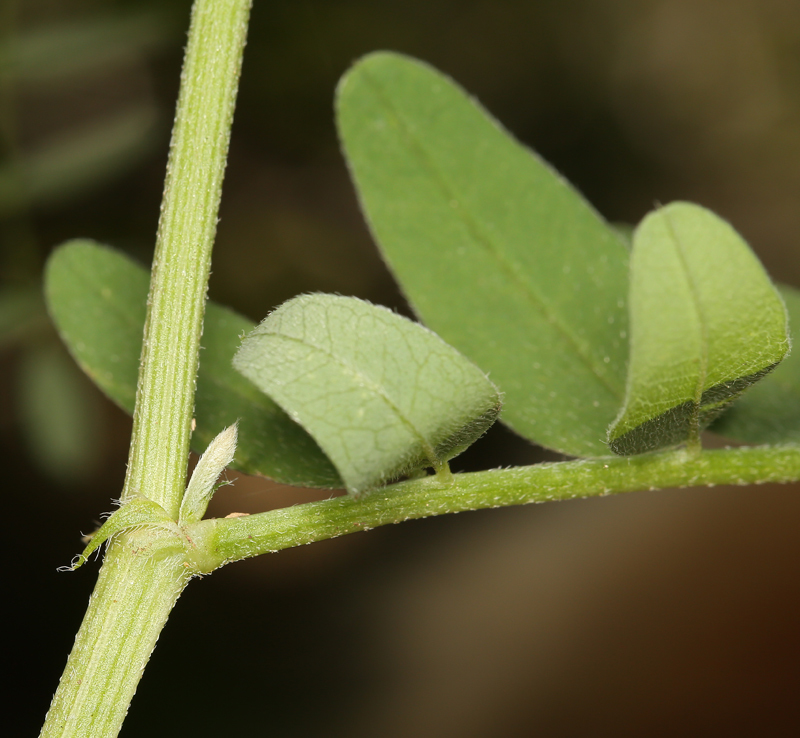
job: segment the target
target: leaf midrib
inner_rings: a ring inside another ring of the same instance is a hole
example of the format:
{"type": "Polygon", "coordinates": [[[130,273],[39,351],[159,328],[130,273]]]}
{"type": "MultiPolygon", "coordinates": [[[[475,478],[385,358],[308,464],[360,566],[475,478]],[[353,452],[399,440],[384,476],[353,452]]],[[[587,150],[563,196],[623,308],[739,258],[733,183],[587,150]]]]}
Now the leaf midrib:
{"type": "MultiPolygon", "coordinates": [[[[598,380],[611,393],[615,400],[621,401],[624,397],[624,388],[612,383],[607,375],[598,369],[600,365],[582,347],[578,338],[562,320],[559,314],[554,311],[543,297],[532,290],[516,273],[513,267],[494,244],[490,236],[484,232],[477,221],[463,209],[459,209],[456,217],[461,217],[468,231],[473,237],[496,261],[509,280],[515,283],[528,301],[542,316],[545,321],[555,327],[567,343],[571,345],[577,357],[598,380]]],[[[380,85],[367,70],[362,69],[361,73],[397,124],[398,128],[431,176],[438,184],[446,201],[454,200],[459,201],[457,191],[449,185],[446,177],[436,166],[431,158],[417,141],[380,85]]],[[[524,153],[528,154],[521,145],[512,139],[513,143],[522,148],[524,153]]]]}
{"type": "Polygon", "coordinates": [[[708,375],[709,351],[709,335],[707,318],[705,314],[700,296],[701,292],[694,279],[685,254],[681,241],[668,213],[663,213],[666,225],[674,245],[691,296],[699,330],[700,346],[700,352],[698,368],[698,375],[693,398],[692,427],[690,432],[695,436],[699,436],[699,421],[701,401],[708,375]]]}

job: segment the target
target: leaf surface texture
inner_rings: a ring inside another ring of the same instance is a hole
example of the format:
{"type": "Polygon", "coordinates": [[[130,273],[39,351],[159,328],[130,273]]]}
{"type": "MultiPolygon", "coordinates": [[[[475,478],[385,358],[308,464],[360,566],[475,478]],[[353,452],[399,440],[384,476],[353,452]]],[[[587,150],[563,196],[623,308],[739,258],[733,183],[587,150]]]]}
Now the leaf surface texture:
{"type": "Polygon", "coordinates": [[[429,330],[384,308],[353,298],[316,294],[299,296],[287,302],[265,319],[245,340],[234,360],[234,366],[266,393],[312,435],[337,468],[350,493],[358,495],[401,475],[427,467],[441,469],[446,461],[475,441],[494,421],[500,409],[500,394],[483,372],[429,330]]]}
{"type": "Polygon", "coordinates": [[[626,404],[608,433],[611,450],[622,455],[636,454],[699,439],[699,433],[741,392],[772,370],[788,352],[787,317],[783,302],[755,255],[729,224],[701,206],[677,202],[649,214],[635,230],[631,263],[631,351],[626,404]]]}
{"type": "Polygon", "coordinates": [[[627,250],[617,234],[548,164],[515,140],[456,84],[427,65],[397,54],[379,53],[362,58],[342,79],[337,94],[337,127],[363,210],[378,245],[415,311],[429,327],[486,371],[505,394],[502,421],[534,442],[574,456],[607,454],[604,435],[623,402],[627,353],[627,250]]]}

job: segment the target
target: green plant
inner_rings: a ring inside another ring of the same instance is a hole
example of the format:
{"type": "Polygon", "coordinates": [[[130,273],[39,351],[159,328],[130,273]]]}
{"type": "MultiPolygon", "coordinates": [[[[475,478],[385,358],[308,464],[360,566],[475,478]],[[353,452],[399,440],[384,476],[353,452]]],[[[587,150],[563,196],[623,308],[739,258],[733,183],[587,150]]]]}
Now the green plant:
{"type": "MultiPolygon", "coordinates": [[[[697,206],[677,203],[650,214],[634,232],[629,281],[627,244],[567,184],[507,135],[454,85],[422,64],[388,53],[370,56],[351,69],[338,91],[338,118],[342,139],[371,229],[417,311],[426,323],[476,364],[429,332],[386,311],[345,297],[307,296],[287,303],[257,328],[224,308],[208,306],[202,341],[206,350],[197,372],[205,288],[249,2],[198,0],[195,7],[146,315],[147,274],[123,256],[89,242],[72,242],[53,255],[45,284],[50,311],[77,361],[111,397],[134,413],[134,437],[121,507],[95,535],[83,555],[110,540],[100,580],[42,735],[113,735],[118,731],[144,664],[175,601],[189,579],[238,559],[430,514],[675,485],[780,481],[800,478],[795,362],[784,360],[788,344],[785,305],[746,246],[727,224],[697,206]],[[349,488],[345,497],[245,517],[201,520],[217,477],[233,454],[238,420],[237,468],[295,484],[349,488]],[[521,435],[580,460],[451,476],[446,461],[480,435],[497,417],[500,396],[484,370],[504,393],[503,419],[521,435]],[[747,442],[785,445],[702,451],[699,432],[752,383],[755,387],[715,422],[726,435],[747,442]],[[184,493],[189,438],[205,454],[184,493]],[[139,368],[139,340],[144,326],[145,341],[139,368]]],[[[788,313],[797,314],[798,296],[786,287],[788,313]]]]}

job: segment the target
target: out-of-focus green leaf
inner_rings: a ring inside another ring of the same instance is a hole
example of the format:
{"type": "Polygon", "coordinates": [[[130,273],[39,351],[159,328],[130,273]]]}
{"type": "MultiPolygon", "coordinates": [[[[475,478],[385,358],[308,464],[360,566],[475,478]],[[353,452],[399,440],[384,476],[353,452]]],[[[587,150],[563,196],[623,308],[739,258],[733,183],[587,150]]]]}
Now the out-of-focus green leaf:
{"type": "Polygon", "coordinates": [[[84,481],[100,461],[103,451],[101,423],[96,394],[60,345],[51,340],[45,345],[31,349],[20,358],[17,398],[22,430],[31,454],[43,472],[62,483],[75,484],[84,481]]]}
{"type": "Polygon", "coordinates": [[[80,195],[88,189],[116,175],[138,160],[150,147],[155,140],[156,124],[155,109],[150,105],[143,105],[126,111],[114,118],[87,129],[82,129],[0,168],[0,217],[4,217],[32,204],[38,205],[61,201],[80,195]]]}
{"type": "Polygon", "coordinates": [[[495,420],[500,408],[500,394],[483,372],[429,330],[389,310],[354,298],[320,294],[299,296],[283,304],[248,335],[234,359],[234,366],[306,428],[333,462],[351,494],[360,494],[404,474],[428,467],[438,469],[480,437],[495,420]]]}
{"type": "Polygon", "coordinates": [[[337,92],[337,126],[363,209],[375,239],[416,312],[427,325],[487,372],[505,394],[502,420],[526,438],[573,456],[606,454],[605,434],[623,402],[627,353],[627,250],[613,229],[555,172],[518,142],[450,80],[422,63],[395,54],[379,53],[362,58],[343,78],[337,92]]]}
{"type": "Polygon", "coordinates": [[[115,15],[104,19],[94,19],[81,22],[40,27],[15,34],[0,45],[0,57],[3,61],[0,74],[19,83],[58,81],[70,76],[96,71],[106,73],[109,69],[136,58],[166,40],[168,30],[159,16],[151,13],[126,16],[115,15]]]}
{"type": "Polygon", "coordinates": [[[642,453],[699,438],[699,434],[732,399],[774,368],[785,356],[789,347],[786,312],[782,301],[757,258],[733,228],[708,210],[689,203],[674,203],[649,214],[635,231],[631,267],[631,352],[626,403],[619,417],[608,432],[611,449],[621,455],[642,453]]]}
{"type": "MultiPolygon", "coordinates": [[[[48,262],[45,278],[45,293],[48,307],[60,334],[80,366],[112,400],[130,413],[134,405],[149,280],[148,272],[120,253],[89,241],[73,241],[57,249],[48,262]]],[[[288,484],[318,487],[341,487],[341,480],[330,462],[311,438],[272,401],[231,367],[231,361],[243,335],[254,328],[252,322],[223,307],[209,303],[206,309],[195,409],[196,429],[192,438],[192,449],[201,454],[219,431],[239,420],[239,442],[233,467],[247,473],[263,475],[288,484]]]]}
{"type": "Polygon", "coordinates": [[[714,432],[733,440],[757,444],[767,443],[774,444],[800,441],[800,290],[784,285],[777,286],[784,300],[789,316],[789,324],[793,350],[776,369],[754,386],[721,415],[711,427],[714,432]]]}
{"type": "Polygon", "coordinates": [[[40,288],[14,287],[0,287],[0,349],[6,346],[38,333],[38,329],[47,325],[47,318],[40,288]]]}

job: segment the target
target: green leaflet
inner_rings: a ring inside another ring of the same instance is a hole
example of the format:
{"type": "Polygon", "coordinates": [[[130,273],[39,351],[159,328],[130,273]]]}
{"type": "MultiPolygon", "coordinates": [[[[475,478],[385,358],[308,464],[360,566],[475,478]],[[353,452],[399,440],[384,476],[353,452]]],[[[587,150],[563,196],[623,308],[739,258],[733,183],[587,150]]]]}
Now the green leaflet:
{"type": "Polygon", "coordinates": [[[615,453],[628,456],[686,442],[699,443],[699,434],[733,398],[771,370],[783,359],[789,349],[786,312],[782,301],[756,257],[729,224],[699,206],[686,203],[674,203],[649,214],[635,231],[631,267],[631,351],[626,404],[609,431],[609,444],[615,453]]]}
{"type": "MultiPolygon", "coordinates": [[[[59,333],[80,366],[111,399],[131,414],[134,406],[149,279],[148,272],[120,253],[89,241],[72,241],[55,250],[48,263],[45,278],[45,290],[48,306],[59,333]]],[[[196,428],[192,438],[192,449],[201,454],[220,429],[239,421],[240,440],[232,467],[247,473],[263,475],[289,484],[317,487],[340,487],[342,483],[334,468],[313,440],[274,403],[232,368],[231,360],[240,343],[240,337],[255,327],[252,322],[223,307],[208,302],[206,310],[195,410],[196,428]]]]}
{"type": "Polygon", "coordinates": [[[504,393],[503,421],[530,440],[574,456],[606,454],[605,434],[623,402],[627,353],[627,250],[618,236],[562,178],[512,137],[453,82],[422,63],[395,54],[379,53],[362,58],[342,79],[337,94],[337,124],[347,160],[372,234],[415,310],[429,327],[486,371],[504,393]]]}
{"type": "Polygon", "coordinates": [[[265,319],[244,341],[233,365],[280,405],[311,434],[333,462],[351,494],[359,494],[399,476],[426,467],[443,468],[446,461],[470,445],[494,422],[500,407],[499,392],[481,371],[429,330],[384,308],[352,298],[320,294],[299,296],[287,302],[265,319]]]}
{"type": "Polygon", "coordinates": [[[778,289],[784,300],[789,316],[789,322],[793,351],[776,369],[746,393],[718,418],[710,428],[716,433],[735,440],[754,444],[800,442],[800,351],[797,347],[800,343],[800,290],[784,285],[778,285],[778,289]]]}

